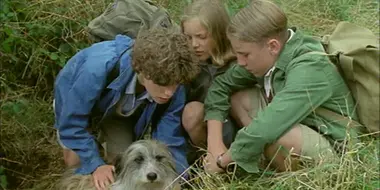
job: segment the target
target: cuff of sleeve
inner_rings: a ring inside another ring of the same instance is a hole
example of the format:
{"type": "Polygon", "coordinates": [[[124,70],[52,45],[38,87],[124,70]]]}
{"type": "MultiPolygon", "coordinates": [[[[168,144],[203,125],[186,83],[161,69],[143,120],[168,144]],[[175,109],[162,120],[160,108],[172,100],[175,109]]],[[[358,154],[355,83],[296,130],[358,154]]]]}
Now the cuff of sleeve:
{"type": "Polygon", "coordinates": [[[105,163],[100,157],[96,157],[87,162],[82,162],[80,167],[77,169],[76,173],[86,175],[90,174],[96,170],[99,166],[104,165],[105,165],[105,163]]]}
{"type": "Polygon", "coordinates": [[[226,117],[226,116],[223,115],[227,115],[222,112],[217,111],[214,111],[210,112],[206,112],[204,120],[205,121],[211,120],[215,120],[219,121],[224,122],[224,121],[226,117]]]}
{"type": "Polygon", "coordinates": [[[246,130],[240,130],[236,136],[234,142],[232,143],[230,148],[232,160],[236,162],[237,165],[245,170],[250,173],[258,173],[259,171],[259,164],[261,157],[262,153],[261,151],[257,152],[257,147],[253,147],[251,146],[252,142],[249,141],[253,138],[247,134],[246,130]]]}
{"type": "Polygon", "coordinates": [[[238,166],[242,168],[246,171],[250,173],[258,173],[259,171],[259,165],[258,167],[259,162],[259,158],[248,158],[245,156],[244,156],[243,152],[239,151],[242,148],[237,148],[237,147],[232,145],[235,143],[232,143],[231,150],[231,156],[233,161],[235,161],[238,166]]]}

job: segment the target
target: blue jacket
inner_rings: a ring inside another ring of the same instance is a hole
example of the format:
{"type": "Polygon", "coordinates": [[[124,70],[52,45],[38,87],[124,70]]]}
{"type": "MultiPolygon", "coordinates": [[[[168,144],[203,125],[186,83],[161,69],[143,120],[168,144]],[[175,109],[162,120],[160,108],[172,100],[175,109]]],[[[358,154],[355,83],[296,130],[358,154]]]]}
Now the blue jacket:
{"type": "MultiPolygon", "coordinates": [[[[134,43],[134,40],[126,36],[119,35],[112,41],[100,42],[82,50],[71,58],[60,72],[56,78],[54,95],[55,101],[55,127],[59,132],[61,142],[68,148],[76,152],[80,156],[81,165],[76,172],[80,174],[91,174],[98,166],[106,164],[100,157],[96,143],[93,136],[88,133],[85,128],[89,125],[88,121],[94,107],[98,109],[103,113],[103,118],[114,111],[116,102],[119,100],[123,91],[132,79],[135,73],[131,65],[131,58],[130,54],[132,48],[122,55],[123,52],[134,43]],[[120,75],[107,86],[107,76],[120,58],[120,75]],[[102,94],[105,88],[109,89],[108,93],[102,94]]],[[[182,134],[181,117],[185,102],[185,91],[182,85],[176,90],[166,111],[157,122],[156,130],[153,131],[152,137],[166,144],[169,148],[176,162],[176,169],[180,175],[188,166],[186,158],[186,141],[182,134]]],[[[155,102],[146,105],[135,127],[136,137],[140,137],[145,129],[152,120],[152,115],[157,106],[155,102]]]]}

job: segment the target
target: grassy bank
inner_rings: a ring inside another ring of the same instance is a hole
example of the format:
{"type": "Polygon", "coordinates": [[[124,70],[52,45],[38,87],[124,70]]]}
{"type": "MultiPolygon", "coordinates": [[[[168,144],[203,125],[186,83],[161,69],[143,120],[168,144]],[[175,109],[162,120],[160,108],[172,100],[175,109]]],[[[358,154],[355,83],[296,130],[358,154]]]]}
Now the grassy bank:
{"type": "MultiPolygon", "coordinates": [[[[101,13],[111,0],[79,0],[75,1],[53,0],[2,0],[0,4],[0,61],[1,65],[0,84],[1,125],[0,130],[0,152],[5,153],[5,158],[1,159],[0,163],[6,175],[7,189],[54,189],[53,185],[63,170],[63,162],[60,148],[57,143],[53,127],[54,120],[51,104],[54,78],[59,70],[76,51],[89,45],[84,28],[89,21],[101,13]]],[[[241,171],[228,175],[212,176],[197,170],[198,176],[188,184],[194,189],[354,189],[376,189],[380,188],[379,175],[379,141],[366,137],[362,137],[362,143],[354,145],[353,150],[348,152],[339,159],[323,165],[290,173],[249,175],[241,171]]],[[[284,9],[289,16],[290,25],[313,35],[322,35],[331,33],[338,22],[344,20],[364,26],[379,34],[378,1],[368,0],[276,0],[284,9]]],[[[166,7],[174,18],[178,19],[187,0],[157,0],[159,5],[166,7]]],[[[232,15],[247,3],[247,0],[226,0],[226,6],[232,15]]],[[[1,176],[0,184],[3,184],[1,176]]]]}

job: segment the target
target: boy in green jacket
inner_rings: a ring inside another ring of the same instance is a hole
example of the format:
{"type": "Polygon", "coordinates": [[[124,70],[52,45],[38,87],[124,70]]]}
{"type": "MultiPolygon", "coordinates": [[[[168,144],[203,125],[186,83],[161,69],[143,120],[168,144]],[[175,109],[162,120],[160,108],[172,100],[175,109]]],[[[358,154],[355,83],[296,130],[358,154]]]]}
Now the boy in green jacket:
{"type": "Polygon", "coordinates": [[[239,65],[235,65],[224,74],[216,78],[208,92],[205,102],[205,108],[208,134],[207,138],[208,154],[205,159],[205,170],[211,172],[223,172],[228,164],[234,161],[241,167],[249,172],[257,172],[262,156],[272,161],[272,166],[281,171],[295,168],[298,164],[295,158],[307,158],[312,161],[319,162],[335,156],[343,150],[338,147],[342,147],[347,137],[354,138],[358,135],[356,128],[350,128],[332,119],[322,117],[315,113],[315,108],[322,107],[356,120],[357,118],[354,107],[354,102],[349,90],[340,74],[326,56],[314,52],[324,52],[323,48],[319,41],[304,35],[295,29],[288,29],[286,16],[282,10],[272,2],[263,0],[256,0],[241,10],[232,20],[227,31],[228,35],[238,59],[239,65]],[[222,123],[230,111],[243,128],[239,131],[228,151],[222,140],[222,123]],[[290,169],[286,163],[289,155],[291,159],[290,169]]]}

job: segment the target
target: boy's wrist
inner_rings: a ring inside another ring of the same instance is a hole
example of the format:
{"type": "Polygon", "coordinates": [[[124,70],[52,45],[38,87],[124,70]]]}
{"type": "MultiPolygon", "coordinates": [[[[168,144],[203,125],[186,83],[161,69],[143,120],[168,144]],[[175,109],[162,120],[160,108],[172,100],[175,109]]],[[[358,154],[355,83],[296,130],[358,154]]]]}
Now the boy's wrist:
{"type": "Polygon", "coordinates": [[[223,137],[222,133],[223,129],[222,130],[223,123],[220,121],[215,120],[211,120],[207,122],[207,142],[208,142],[212,144],[223,144],[223,137]]]}
{"type": "Polygon", "coordinates": [[[90,160],[86,162],[81,162],[81,164],[80,168],[77,169],[77,172],[81,174],[88,174],[92,173],[99,167],[103,165],[106,165],[105,161],[99,156],[95,156],[90,160]]]}

